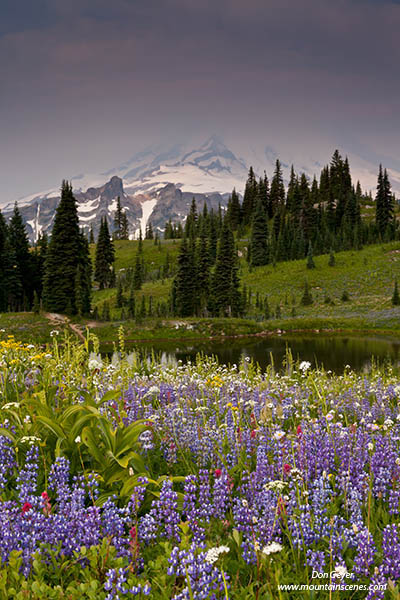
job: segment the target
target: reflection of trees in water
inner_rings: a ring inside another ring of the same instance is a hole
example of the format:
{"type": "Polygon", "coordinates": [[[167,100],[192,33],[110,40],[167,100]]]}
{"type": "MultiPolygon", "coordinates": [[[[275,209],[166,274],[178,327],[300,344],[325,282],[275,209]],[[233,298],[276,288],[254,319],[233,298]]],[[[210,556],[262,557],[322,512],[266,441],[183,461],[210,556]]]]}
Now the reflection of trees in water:
{"type": "Polygon", "coordinates": [[[290,349],[294,360],[305,360],[310,362],[313,366],[318,365],[338,373],[343,372],[344,367],[348,364],[355,370],[362,371],[370,369],[372,356],[382,365],[388,358],[395,363],[400,360],[400,343],[392,339],[376,338],[368,336],[353,337],[348,335],[340,336],[307,335],[303,337],[299,336],[280,336],[264,338],[247,338],[219,340],[202,342],[196,344],[192,341],[188,344],[179,344],[175,341],[140,345],[136,344],[134,349],[139,349],[145,355],[151,355],[152,350],[161,358],[163,363],[181,360],[185,363],[189,361],[195,362],[197,355],[201,352],[208,356],[215,355],[220,363],[231,364],[239,364],[246,355],[258,362],[263,370],[270,364],[270,354],[277,369],[281,368],[286,355],[286,348],[290,349]]]}

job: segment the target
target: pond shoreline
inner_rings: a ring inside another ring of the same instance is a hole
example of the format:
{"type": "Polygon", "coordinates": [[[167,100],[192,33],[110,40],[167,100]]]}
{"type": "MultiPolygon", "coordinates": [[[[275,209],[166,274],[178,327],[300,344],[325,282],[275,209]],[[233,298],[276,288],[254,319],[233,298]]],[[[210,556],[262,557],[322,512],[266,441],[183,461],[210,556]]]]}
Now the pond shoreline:
{"type": "MultiPolygon", "coordinates": [[[[375,334],[379,336],[392,337],[397,338],[400,342],[400,331],[394,330],[366,329],[348,329],[344,328],[332,329],[303,329],[293,329],[287,330],[279,329],[254,333],[234,334],[225,335],[221,334],[210,336],[194,336],[155,338],[147,338],[125,339],[125,344],[139,344],[175,342],[182,342],[219,341],[231,339],[256,338],[266,338],[278,336],[279,337],[301,334],[311,334],[312,336],[327,335],[327,334],[334,335],[346,333],[361,336],[375,334]]],[[[115,341],[109,340],[100,341],[100,346],[115,344],[115,341]]]]}

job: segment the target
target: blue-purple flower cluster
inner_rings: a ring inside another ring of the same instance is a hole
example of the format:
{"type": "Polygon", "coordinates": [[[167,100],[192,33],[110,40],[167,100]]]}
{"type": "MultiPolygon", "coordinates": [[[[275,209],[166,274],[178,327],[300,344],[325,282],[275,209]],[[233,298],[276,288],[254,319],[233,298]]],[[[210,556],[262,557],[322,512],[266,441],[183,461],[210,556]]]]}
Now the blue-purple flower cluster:
{"type": "MultiPolygon", "coordinates": [[[[75,466],[64,456],[46,463],[44,477],[42,447],[33,443],[17,453],[12,439],[0,435],[0,557],[5,563],[14,549],[22,552],[24,574],[28,576],[36,550],[57,552],[59,556],[74,556],[83,547],[98,546],[106,538],[124,562],[124,566],[108,570],[103,588],[110,598],[152,593],[145,576],[148,556],[154,562],[157,549],[168,548],[168,565],[163,573],[174,581],[174,600],[229,597],[235,573],[229,571],[230,560],[250,573],[274,572],[274,565],[285,564],[288,570],[331,571],[336,568],[351,572],[354,579],[382,584],[400,579],[400,410],[398,404],[400,388],[394,375],[358,376],[349,372],[342,377],[310,372],[307,367],[285,375],[262,375],[256,370],[221,367],[210,362],[154,370],[152,374],[137,373],[124,361],[94,371],[76,383],[75,403],[84,403],[88,390],[97,398],[101,413],[118,432],[141,418],[150,425],[138,438],[138,448],[146,468],[142,478],[134,479],[133,466],[127,463],[124,481],[115,480],[109,491],[96,472],[75,466]],[[131,479],[130,496],[122,501],[118,493],[131,479]],[[102,402],[105,394],[117,389],[117,394],[102,402]]],[[[52,382],[57,388],[54,402],[64,402],[66,395],[61,368],[52,382]]],[[[40,385],[41,371],[30,375],[30,390],[40,385]]],[[[380,590],[369,593],[370,600],[385,597],[380,590]]]]}

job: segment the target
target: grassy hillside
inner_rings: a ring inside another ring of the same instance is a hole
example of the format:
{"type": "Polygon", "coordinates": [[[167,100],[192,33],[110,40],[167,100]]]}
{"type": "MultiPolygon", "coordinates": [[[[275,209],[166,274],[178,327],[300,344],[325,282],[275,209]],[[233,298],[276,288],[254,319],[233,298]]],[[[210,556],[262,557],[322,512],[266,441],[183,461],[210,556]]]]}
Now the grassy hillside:
{"type": "MultiPolygon", "coordinates": [[[[243,255],[240,259],[240,271],[242,282],[252,291],[252,301],[254,305],[257,291],[262,299],[267,295],[272,318],[275,314],[277,305],[280,304],[282,319],[288,319],[295,314],[296,318],[324,317],[329,318],[366,318],[376,325],[380,323],[392,327],[400,316],[400,310],[392,307],[391,302],[394,280],[400,277],[400,243],[396,242],[380,245],[368,246],[360,251],[347,251],[336,254],[336,263],[334,267],[328,267],[328,254],[314,257],[316,268],[312,270],[306,268],[306,260],[292,261],[250,270],[244,257],[246,242],[242,241],[239,246],[243,255]],[[311,307],[303,307],[300,303],[306,278],[308,281],[314,302],[311,307]],[[351,298],[347,303],[340,300],[345,289],[351,298]],[[332,300],[331,304],[326,303],[327,296],[332,300]]],[[[168,251],[172,263],[175,263],[180,242],[163,241],[160,248],[156,247],[153,242],[144,240],[144,261],[155,269],[163,264],[168,251]]],[[[134,241],[118,241],[116,245],[116,270],[134,265],[138,242],[134,241]]],[[[151,294],[154,301],[167,299],[170,291],[171,279],[164,279],[145,283],[137,295],[138,302],[143,294],[148,298],[151,294]]],[[[94,291],[94,303],[100,305],[106,298],[115,304],[116,289],[94,291]]],[[[261,312],[253,307],[249,315],[255,317],[261,312]]],[[[119,312],[116,308],[112,313],[115,318],[119,318],[119,312]]]]}
{"type": "MultiPolygon", "coordinates": [[[[242,282],[252,291],[252,306],[244,319],[171,319],[151,318],[139,324],[133,321],[123,321],[127,339],[155,339],[204,338],[222,335],[237,335],[254,334],[278,329],[287,330],[349,329],[390,331],[400,333],[400,307],[392,307],[391,300],[395,278],[400,281],[400,242],[365,247],[362,251],[349,251],[336,254],[336,263],[334,267],[328,267],[329,255],[314,257],[316,268],[312,270],[307,269],[306,260],[286,262],[250,270],[244,257],[247,242],[243,240],[239,245],[242,256],[240,260],[240,273],[242,282]],[[263,299],[267,296],[271,314],[270,319],[265,320],[263,312],[255,308],[256,293],[263,299]],[[306,307],[301,305],[304,283],[307,278],[314,303],[306,307]],[[349,301],[341,301],[344,289],[349,293],[349,301]],[[276,310],[279,304],[281,316],[277,319],[276,310]],[[332,303],[325,303],[328,296],[332,303]]],[[[49,339],[49,332],[54,326],[47,318],[26,313],[0,315],[0,326],[19,339],[45,341],[49,339]]],[[[92,303],[100,308],[105,299],[110,301],[112,322],[96,323],[82,319],[79,323],[83,332],[88,321],[102,340],[115,340],[118,328],[121,324],[121,309],[115,307],[116,289],[94,290],[92,303]]],[[[172,240],[162,241],[160,249],[152,240],[145,240],[143,244],[144,258],[150,274],[155,277],[159,267],[164,264],[168,252],[171,264],[175,264],[180,243],[172,240]]],[[[136,304],[140,303],[142,294],[148,299],[152,295],[154,307],[158,300],[168,300],[172,278],[147,281],[136,295],[136,304]]],[[[138,241],[116,241],[116,271],[134,266],[138,241]]]]}

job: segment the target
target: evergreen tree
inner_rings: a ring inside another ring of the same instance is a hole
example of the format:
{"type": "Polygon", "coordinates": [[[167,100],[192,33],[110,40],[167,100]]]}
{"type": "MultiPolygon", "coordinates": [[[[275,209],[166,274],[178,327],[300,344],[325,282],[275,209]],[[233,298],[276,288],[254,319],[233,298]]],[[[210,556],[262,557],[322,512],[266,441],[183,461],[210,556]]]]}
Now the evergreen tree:
{"type": "Polygon", "coordinates": [[[268,264],[269,263],[268,228],[267,217],[261,198],[258,198],[256,207],[253,215],[250,245],[251,243],[250,264],[254,267],[268,264]]]}
{"type": "Polygon", "coordinates": [[[234,317],[239,316],[242,312],[242,299],[239,288],[238,267],[237,252],[235,247],[233,233],[229,227],[228,220],[225,219],[223,225],[219,241],[215,269],[212,277],[210,291],[210,306],[212,313],[216,316],[225,316],[234,317]]]}
{"type": "Polygon", "coordinates": [[[186,317],[194,314],[196,302],[195,295],[195,287],[194,272],[193,255],[190,246],[186,237],[184,237],[180,247],[177,262],[177,273],[174,280],[174,299],[175,311],[178,316],[186,317]]]}
{"type": "Polygon", "coordinates": [[[241,208],[240,203],[239,196],[235,188],[234,188],[230,199],[228,203],[228,208],[227,212],[228,216],[231,226],[232,230],[236,231],[240,223],[241,217],[241,208]]]}
{"type": "Polygon", "coordinates": [[[196,201],[193,196],[190,211],[187,217],[185,224],[185,236],[189,239],[194,240],[197,236],[198,217],[196,201]]]}
{"type": "Polygon", "coordinates": [[[149,222],[146,226],[145,240],[146,239],[152,239],[154,238],[153,229],[151,223],[149,222]]]}
{"type": "Polygon", "coordinates": [[[128,240],[129,238],[129,225],[127,216],[125,210],[122,214],[121,220],[120,239],[123,240],[128,240]]]}
{"type": "Polygon", "coordinates": [[[248,177],[246,182],[243,200],[242,209],[242,220],[244,225],[247,225],[251,223],[253,211],[255,206],[258,190],[257,181],[254,172],[253,168],[250,166],[248,177]]]}
{"type": "Polygon", "coordinates": [[[80,316],[82,316],[84,312],[84,305],[85,301],[84,294],[85,285],[84,278],[84,274],[82,266],[78,264],[76,272],[75,283],[75,291],[74,289],[75,301],[76,313],[80,316]]]}
{"type": "Polygon", "coordinates": [[[350,300],[350,297],[348,292],[346,291],[348,290],[344,290],[342,294],[341,299],[344,302],[346,302],[350,300]]]}
{"type": "Polygon", "coordinates": [[[93,225],[92,225],[90,229],[89,242],[90,244],[94,244],[95,242],[94,236],[93,225]]]}
{"type": "Polygon", "coordinates": [[[299,187],[299,192],[301,199],[301,223],[303,231],[303,234],[306,240],[311,241],[315,236],[316,214],[313,205],[313,196],[310,191],[308,182],[305,174],[303,173],[300,178],[299,187]]]}
{"type": "Polygon", "coordinates": [[[6,310],[17,311],[22,309],[20,303],[23,296],[23,290],[21,277],[18,264],[16,259],[14,247],[11,244],[8,235],[6,236],[4,245],[3,266],[4,277],[0,289],[4,298],[4,302],[6,310]]]}
{"type": "Polygon", "coordinates": [[[296,187],[298,183],[296,175],[294,170],[294,166],[292,164],[291,169],[290,178],[289,180],[286,199],[286,207],[289,212],[293,213],[295,202],[295,193],[296,187]]]}
{"type": "Polygon", "coordinates": [[[18,287],[20,294],[18,300],[16,295],[13,299],[17,301],[18,310],[26,309],[32,306],[34,289],[33,288],[34,281],[33,264],[32,258],[29,249],[29,243],[25,226],[18,208],[17,203],[15,203],[14,209],[8,229],[9,242],[18,267],[18,271],[20,279],[20,284],[18,287]]]}
{"type": "Polygon", "coordinates": [[[378,177],[377,192],[375,201],[376,203],[376,224],[379,234],[383,240],[393,222],[394,218],[394,200],[391,191],[391,186],[386,169],[382,171],[382,165],[380,165],[378,177]]]}
{"type": "Polygon", "coordinates": [[[396,279],[395,281],[394,290],[392,298],[392,304],[393,306],[397,306],[400,305],[400,297],[398,289],[398,284],[396,279]]]}
{"type": "Polygon", "coordinates": [[[206,310],[209,292],[210,282],[210,255],[206,233],[204,225],[200,235],[197,262],[197,278],[198,300],[198,306],[201,313],[202,313],[206,310]]]}
{"type": "Polygon", "coordinates": [[[217,251],[218,237],[216,221],[216,217],[213,210],[212,210],[210,214],[209,242],[210,265],[214,265],[216,259],[217,251]]]}
{"type": "Polygon", "coordinates": [[[286,196],[282,173],[281,166],[279,159],[276,160],[274,175],[271,182],[270,199],[270,218],[277,212],[277,210],[285,206],[285,200],[286,196]]]}
{"type": "Polygon", "coordinates": [[[133,286],[135,290],[140,290],[143,282],[144,277],[143,268],[143,264],[142,255],[140,251],[138,250],[136,257],[133,278],[133,286]]]}
{"type": "Polygon", "coordinates": [[[313,254],[311,240],[309,243],[307,257],[307,268],[310,269],[315,269],[315,264],[313,258],[313,254]]]}
{"type": "Polygon", "coordinates": [[[116,304],[117,308],[122,308],[125,302],[123,294],[122,282],[120,277],[118,277],[117,288],[116,304]]]}
{"type": "Polygon", "coordinates": [[[130,292],[128,300],[128,318],[130,319],[134,319],[135,317],[135,303],[134,288],[133,283],[130,288],[130,292]]]}
{"type": "Polygon", "coordinates": [[[7,259],[6,254],[6,242],[8,234],[6,222],[0,210],[0,283],[0,313],[7,311],[8,307],[8,287],[9,283],[6,278],[6,263],[7,259]]]}
{"type": "Polygon", "coordinates": [[[311,293],[309,289],[308,281],[306,280],[304,284],[304,289],[303,294],[301,299],[301,303],[303,306],[307,306],[312,304],[313,303],[313,299],[311,293]]]}
{"type": "MultiPolygon", "coordinates": [[[[61,191],[61,199],[56,211],[51,239],[48,248],[45,264],[45,272],[43,286],[43,302],[46,309],[62,313],[68,310],[73,314],[77,312],[75,292],[78,265],[81,265],[86,291],[88,284],[87,279],[91,271],[90,258],[88,252],[87,237],[80,233],[76,202],[72,191],[72,187],[67,181],[63,181],[61,191]]],[[[90,294],[88,299],[86,294],[86,302],[90,302],[90,294]]]]}
{"type": "Polygon", "coordinates": [[[103,289],[107,287],[112,287],[112,283],[111,269],[114,261],[115,253],[114,246],[109,234],[107,222],[105,217],[101,219],[100,230],[96,247],[95,262],[95,273],[94,275],[95,279],[99,284],[99,288],[103,289]]]}
{"type": "Polygon", "coordinates": [[[118,196],[117,199],[117,206],[115,215],[114,220],[114,236],[112,236],[116,239],[121,239],[122,223],[122,217],[123,213],[121,207],[120,196],[118,196]]]}
{"type": "Polygon", "coordinates": [[[88,241],[86,236],[81,231],[79,241],[80,242],[79,249],[79,259],[78,266],[80,270],[79,289],[80,299],[80,303],[83,315],[89,315],[91,311],[92,278],[93,273],[92,270],[92,264],[90,256],[90,250],[88,241]]]}

